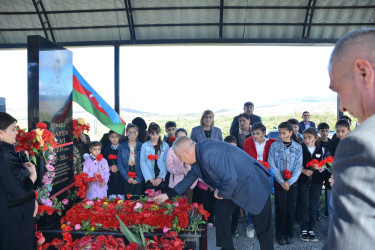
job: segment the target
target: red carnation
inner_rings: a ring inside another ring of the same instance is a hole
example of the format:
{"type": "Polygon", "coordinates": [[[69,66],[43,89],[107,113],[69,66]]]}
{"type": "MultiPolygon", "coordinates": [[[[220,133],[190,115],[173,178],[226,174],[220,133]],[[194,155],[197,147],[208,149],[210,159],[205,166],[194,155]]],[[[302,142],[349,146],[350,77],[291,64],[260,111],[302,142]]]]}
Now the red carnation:
{"type": "Polygon", "coordinates": [[[37,241],[37,245],[39,245],[39,246],[44,244],[45,242],[45,238],[42,233],[43,232],[37,231],[36,234],[37,241]]]}
{"type": "Polygon", "coordinates": [[[92,242],[90,246],[90,249],[95,249],[100,250],[98,249],[103,249],[103,245],[105,245],[100,243],[100,242],[92,242]]]}
{"type": "Polygon", "coordinates": [[[51,243],[46,243],[42,245],[42,250],[46,250],[50,247],[51,243]]]}
{"type": "Polygon", "coordinates": [[[118,244],[114,239],[111,239],[107,240],[107,241],[105,245],[106,249],[110,250],[114,250],[117,249],[118,245],[118,244]]]}
{"type": "Polygon", "coordinates": [[[288,170],[284,170],[283,173],[284,179],[287,180],[291,178],[291,172],[288,170]]]}
{"type": "Polygon", "coordinates": [[[120,244],[125,244],[123,239],[121,238],[116,238],[116,242],[120,244]]]}
{"type": "Polygon", "coordinates": [[[132,242],[128,244],[128,246],[129,250],[138,250],[140,246],[136,243],[134,242],[132,242]]]}
{"type": "Polygon", "coordinates": [[[90,236],[86,236],[82,238],[81,237],[80,243],[80,245],[83,249],[83,247],[88,245],[91,241],[91,237],[90,236]]]}
{"type": "Polygon", "coordinates": [[[131,197],[132,196],[128,193],[127,195],[127,199],[130,199],[131,197]]]}
{"type": "Polygon", "coordinates": [[[35,199],[38,199],[38,192],[35,190],[34,189],[35,199]]]}
{"type": "Polygon", "coordinates": [[[66,232],[73,231],[73,228],[71,226],[67,225],[62,229],[62,230],[66,232]]]}
{"type": "Polygon", "coordinates": [[[64,242],[60,239],[56,238],[54,238],[51,243],[51,245],[58,249],[59,249],[59,248],[63,243],[64,242]]]}
{"type": "Polygon", "coordinates": [[[107,239],[104,235],[100,235],[95,239],[103,245],[105,245],[107,240],[107,239]]]}
{"type": "Polygon", "coordinates": [[[317,163],[318,167],[320,165],[319,160],[315,159],[312,160],[306,164],[307,169],[308,168],[313,168],[317,163]]]}
{"type": "Polygon", "coordinates": [[[100,162],[103,158],[103,155],[102,154],[98,154],[95,159],[95,160],[100,162]]]}
{"type": "Polygon", "coordinates": [[[111,153],[108,157],[108,159],[113,160],[117,159],[117,156],[112,154],[111,153]]]}
{"type": "Polygon", "coordinates": [[[47,125],[45,123],[41,122],[39,122],[36,126],[36,128],[45,129],[47,128],[47,125]]]}
{"type": "Polygon", "coordinates": [[[325,159],[324,160],[325,164],[322,165],[325,165],[327,163],[331,163],[329,164],[333,163],[334,159],[334,157],[332,156],[330,156],[325,159]]]}
{"type": "Polygon", "coordinates": [[[109,160],[112,160],[112,165],[117,165],[117,157],[118,159],[117,155],[110,154],[108,157],[109,160]]]}
{"type": "Polygon", "coordinates": [[[270,168],[268,163],[263,161],[257,160],[266,168],[267,168],[268,171],[270,171],[270,168]]]}
{"type": "Polygon", "coordinates": [[[53,133],[47,130],[44,130],[42,136],[42,138],[46,143],[54,139],[54,137],[53,133]]]}
{"type": "Polygon", "coordinates": [[[137,174],[134,172],[128,172],[127,176],[130,178],[137,178],[137,174]]]}
{"type": "Polygon", "coordinates": [[[157,155],[153,155],[151,154],[147,156],[148,159],[152,161],[153,160],[158,160],[158,156],[157,155]]]}
{"type": "Polygon", "coordinates": [[[173,136],[171,136],[168,141],[171,143],[172,143],[177,139],[173,136]]]}
{"type": "Polygon", "coordinates": [[[102,174],[96,174],[95,176],[97,181],[101,184],[105,182],[102,176],[100,175],[102,174]]]}

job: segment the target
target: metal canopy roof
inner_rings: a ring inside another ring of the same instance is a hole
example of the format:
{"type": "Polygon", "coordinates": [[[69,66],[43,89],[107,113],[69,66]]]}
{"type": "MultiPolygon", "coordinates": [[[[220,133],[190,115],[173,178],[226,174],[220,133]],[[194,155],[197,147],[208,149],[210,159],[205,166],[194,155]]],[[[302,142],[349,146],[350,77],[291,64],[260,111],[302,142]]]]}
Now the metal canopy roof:
{"type": "Polygon", "coordinates": [[[351,30],[362,27],[375,27],[375,0],[184,0],[29,0],[0,0],[0,48],[15,48],[26,47],[27,35],[40,35],[63,46],[87,45],[156,44],[185,43],[290,43],[303,44],[334,43],[339,38],[351,30]]]}

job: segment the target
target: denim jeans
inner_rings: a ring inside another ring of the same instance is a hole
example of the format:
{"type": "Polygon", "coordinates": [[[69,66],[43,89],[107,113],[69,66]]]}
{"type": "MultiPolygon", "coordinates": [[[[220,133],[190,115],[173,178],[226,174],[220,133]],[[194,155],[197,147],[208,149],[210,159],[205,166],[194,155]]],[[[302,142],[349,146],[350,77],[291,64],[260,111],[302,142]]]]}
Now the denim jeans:
{"type": "Polygon", "coordinates": [[[252,215],[251,213],[248,213],[248,225],[249,227],[253,227],[254,226],[253,222],[252,215]]]}
{"type": "Polygon", "coordinates": [[[327,195],[328,207],[328,227],[329,229],[332,219],[333,206],[332,191],[327,189],[326,191],[327,195]]]}

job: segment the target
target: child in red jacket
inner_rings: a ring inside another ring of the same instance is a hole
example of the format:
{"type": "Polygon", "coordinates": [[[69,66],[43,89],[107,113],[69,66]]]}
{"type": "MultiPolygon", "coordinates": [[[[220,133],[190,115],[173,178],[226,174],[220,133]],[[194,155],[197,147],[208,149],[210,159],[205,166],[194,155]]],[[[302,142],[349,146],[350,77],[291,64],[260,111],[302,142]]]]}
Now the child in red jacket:
{"type": "Polygon", "coordinates": [[[270,147],[273,142],[277,141],[276,139],[268,138],[264,135],[266,135],[266,127],[261,123],[257,123],[252,126],[252,136],[247,139],[244,144],[244,151],[248,153],[249,155],[255,159],[260,160],[266,162],[268,162],[268,155],[270,147]]]}
{"type": "MultiPolygon", "coordinates": [[[[261,123],[255,123],[252,127],[252,137],[247,138],[244,144],[244,151],[252,157],[257,160],[268,162],[268,154],[272,143],[278,140],[274,139],[270,139],[266,137],[266,127],[261,123]]],[[[246,229],[246,237],[250,238],[254,238],[254,232],[255,234],[254,226],[252,220],[252,215],[248,212],[248,226],[246,229]]]]}

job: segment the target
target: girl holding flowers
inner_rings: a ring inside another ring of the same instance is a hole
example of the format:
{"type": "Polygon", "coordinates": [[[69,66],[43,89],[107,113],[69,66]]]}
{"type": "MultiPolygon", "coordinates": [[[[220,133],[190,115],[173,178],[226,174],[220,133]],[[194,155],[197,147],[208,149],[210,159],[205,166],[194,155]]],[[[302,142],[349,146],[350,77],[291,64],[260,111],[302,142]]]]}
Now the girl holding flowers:
{"type": "Polygon", "coordinates": [[[108,184],[108,189],[107,194],[109,198],[114,198],[118,197],[124,201],[124,195],[125,181],[122,177],[118,169],[117,163],[118,151],[120,144],[121,135],[117,133],[112,130],[110,130],[108,134],[108,138],[110,142],[108,146],[103,150],[103,157],[107,160],[110,170],[110,174],[108,184]]]}
{"type": "Polygon", "coordinates": [[[166,162],[167,154],[169,147],[167,143],[162,141],[160,135],[161,131],[159,125],[155,123],[151,123],[149,126],[146,141],[142,146],[141,151],[140,163],[143,175],[146,183],[145,185],[145,189],[151,189],[160,190],[163,192],[167,191],[167,185],[168,185],[165,181],[165,177],[167,173],[166,162]]]}
{"type": "Polygon", "coordinates": [[[324,153],[324,148],[319,145],[319,138],[315,128],[308,128],[303,132],[304,142],[302,145],[303,159],[303,166],[302,173],[298,180],[298,189],[299,203],[301,219],[301,223],[300,227],[301,231],[300,238],[304,241],[317,241],[314,231],[314,228],[316,220],[318,207],[320,204],[320,193],[323,182],[319,170],[319,163],[323,158],[324,153]]]}
{"type": "Polygon", "coordinates": [[[118,168],[120,173],[125,181],[125,187],[124,191],[126,195],[126,199],[129,199],[131,194],[136,196],[142,194],[143,182],[143,178],[140,163],[140,155],[142,143],[138,142],[138,127],[130,122],[126,128],[126,135],[125,142],[120,145],[118,153],[118,168]]]}
{"type": "Polygon", "coordinates": [[[297,189],[297,181],[301,173],[302,165],[302,148],[298,141],[291,124],[287,122],[282,122],[278,127],[279,135],[279,139],[271,145],[268,158],[269,165],[274,171],[275,217],[276,240],[280,245],[291,244],[291,240],[293,237],[293,231],[295,216],[295,212],[297,189]]]}
{"type": "Polygon", "coordinates": [[[102,146],[99,141],[94,141],[89,144],[89,148],[90,154],[86,159],[83,164],[83,173],[87,173],[89,178],[91,177],[95,177],[97,181],[94,181],[89,184],[89,188],[86,194],[86,198],[90,200],[97,198],[102,199],[107,197],[107,193],[108,185],[107,185],[109,178],[109,169],[108,164],[106,159],[103,159],[103,155],[100,154],[102,146]]]}
{"type": "MultiPolygon", "coordinates": [[[[179,159],[175,154],[172,148],[172,147],[168,149],[166,164],[167,165],[167,169],[170,174],[169,184],[169,188],[173,188],[181,181],[186,177],[187,173],[191,170],[191,166],[188,164],[186,164],[179,159]]],[[[197,181],[195,181],[193,185],[184,193],[187,197],[188,199],[188,203],[191,204],[192,202],[193,194],[193,190],[197,183],[197,181]]],[[[187,132],[186,129],[182,128],[178,128],[175,132],[175,137],[176,139],[181,136],[187,136],[187,132]]]]}

